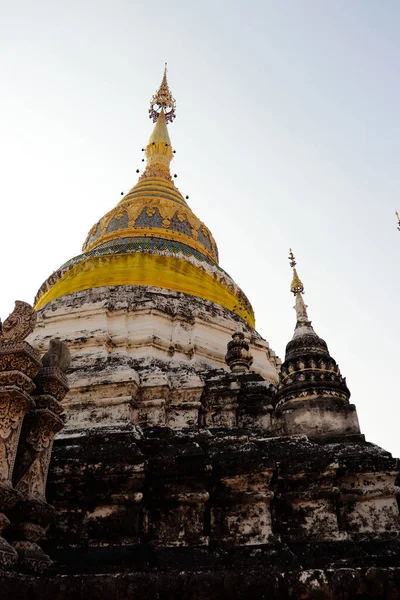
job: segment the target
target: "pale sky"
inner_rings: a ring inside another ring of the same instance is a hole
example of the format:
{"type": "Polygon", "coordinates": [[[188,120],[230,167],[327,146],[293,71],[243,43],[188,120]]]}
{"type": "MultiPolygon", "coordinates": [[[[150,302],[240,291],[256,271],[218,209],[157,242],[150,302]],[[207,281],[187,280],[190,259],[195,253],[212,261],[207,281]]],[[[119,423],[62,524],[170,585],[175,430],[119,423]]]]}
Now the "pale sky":
{"type": "Polygon", "coordinates": [[[287,259],[289,246],[294,248],[314,328],[326,341],[347,380],[365,437],[400,456],[398,375],[400,327],[398,318],[400,233],[396,228],[395,210],[400,208],[398,181],[400,146],[400,86],[398,77],[400,12],[399,0],[303,0],[138,2],[134,0],[48,2],[0,1],[0,125],[1,273],[0,316],[6,319],[15,299],[31,302],[43,281],[68,259],[79,254],[89,228],[136,183],[142,152],[153,127],[147,115],[149,100],[161,81],[164,62],[168,61],[170,87],[177,100],[177,118],[169,131],[176,155],[172,169],[178,174],[176,184],[194,211],[210,228],[219,246],[221,265],[246,292],[256,312],[256,327],[282,359],[295,324],[294,300],[289,291],[291,274],[287,259]]]}

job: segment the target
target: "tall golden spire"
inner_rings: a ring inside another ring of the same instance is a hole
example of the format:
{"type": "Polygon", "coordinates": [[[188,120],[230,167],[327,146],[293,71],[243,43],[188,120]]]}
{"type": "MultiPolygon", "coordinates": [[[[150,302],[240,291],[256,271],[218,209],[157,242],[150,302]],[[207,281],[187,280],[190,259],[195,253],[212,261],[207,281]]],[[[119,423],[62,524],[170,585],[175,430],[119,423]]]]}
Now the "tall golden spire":
{"type": "Polygon", "coordinates": [[[293,277],[290,289],[295,296],[296,300],[295,307],[297,319],[296,327],[295,332],[295,338],[299,333],[299,328],[303,328],[305,326],[312,330],[311,323],[309,320],[307,312],[307,306],[304,301],[302,295],[304,292],[304,286],[298,275],[295,267],[297,263],[296,262],[292,249],[290,249],[289,256],[290,265],[293,270],[293,277]]]}
{"type": "Polygon", "coordinates": [[[158,176],[171,182],[170,163],[173,157],[173,152],[167,126],[167,122],[172,122],[175,117],[176,102],[169,89],[167,79],[167,68],[165,64],[164,75],[160,86],[158,90],[151,99],[149,113],[150,118],[156,123],[145,150],[146,162],[146,168],[140,179],[158,176]]]}

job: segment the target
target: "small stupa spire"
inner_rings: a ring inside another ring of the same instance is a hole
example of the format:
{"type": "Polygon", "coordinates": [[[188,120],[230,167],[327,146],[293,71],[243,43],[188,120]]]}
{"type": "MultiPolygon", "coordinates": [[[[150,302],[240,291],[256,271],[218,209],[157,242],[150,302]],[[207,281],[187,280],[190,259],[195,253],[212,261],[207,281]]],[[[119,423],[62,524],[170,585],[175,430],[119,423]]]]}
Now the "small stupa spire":
{"type": "MultiPolygon", "coordinates": [[[[290,289],[295,296],[296,324],[293,336],[286,346],[285,359],[280,370],[278,389],[275,402],[275,407],[288,406],[291,413],[296,405],[302,409],[306,405],[302,403],[310,401],[310,408],[314,406],[315,401],[322,399],[326,402],[330,399],[334,399],[332,405],[336,406],[337,398],[348,404],[350,392],[335,360],[331,357],[326,343],[314,330],[307,314],[307,307],[303,299],[304,287],[296,271],[296,261],[293,253],[290,248],[289,259],[293,271],[293,278],[290,289]],[[296,400],[302,400],[301,404],[296,400]]],[[[295,424],[291,431],[305,433],[303,416],[298,420],[299,430],[295,424]]],[[[323,412],[328,405],[321,404],[321,412],[318,417],[318,424],[325,418],[323,412]]],[[[328,407],[325,427],[329,429],[332,417],[328,407]]],[[[344,412],[344,428],[347,427],[348,412],[344,412]]],[[[358,423],[354,420],[354,431],[359,432],[358,423]]],[[[311,427],[316,427],[312,417],[310,417],[311,427]]],[[[295,417],[293,423],[297,422],[295,417]]]]}
{"type": "Polygon", "coordinates": [[[400,217],[398,212],[397,211],[395,212],[397,219],[398,222],[397,227],[400,232],[400,217]]]}
{"type": "Polygon", "coordinates": [[[297,321],[294,336],[295,337],[304,333],[304,328],[313,332],[313,329],[307,313],[307,306],[303,300],[304,286],[298,275],[296,268],[296,261],[292,249],[290,249],[288,258],[293,271],[293,277],[290,289],[296,299],[295,306],[297,321]]]}
{"type": "Polygon", "coordinates": [[[293,269],[293,277],[291,285],[291,292],[296,296],[297,294],[304,293],[304,288],[303,284],[298,275],[295,267],[297,263],[296,262],[295,257],[293,253],[291,248],[290,247],[289,256],[290,265],[293,269]]]}
{"type": "Polygon", "coordinates": [[[173,157],[173,152],[167,126],[167,122],[172,122],[175,117],[176,102],[169,89],[167,78],[167,66],[165,63],[164,75],[160,86],[158,90],[151,99],[150,104],[149,115],[155,124],[153,131],[149,139],[148,144],[145,149],[146,163],[146,168],[140,179],[158,177],[172,182],[170,171],[170,163],[173,157]]]}

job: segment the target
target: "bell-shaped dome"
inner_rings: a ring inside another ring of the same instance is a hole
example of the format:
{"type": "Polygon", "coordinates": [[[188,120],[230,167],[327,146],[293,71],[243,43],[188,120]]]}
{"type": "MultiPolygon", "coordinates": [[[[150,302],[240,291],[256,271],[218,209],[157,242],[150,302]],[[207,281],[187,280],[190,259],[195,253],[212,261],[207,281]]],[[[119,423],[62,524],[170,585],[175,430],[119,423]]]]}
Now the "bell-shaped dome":
{"type": "Polygon", "coordinates": [[[194,214],[173,182],[170,171],[170,163],[174,156],[167,125],[175,117],[175,101],[170,94],[165,73],[161,86],[151,101],[150,115],[156,123],[145,150],[146,166],[137,183],[123,199],[91,228],[83,246],[83,253],[67,262],[42,285],[36,297],[36,308],[41,308],[54,299],[77,292],[105,286],[136,285],[153,286],[187,294],[218,304],[239,316],[254,328],[254,315],[250,303],[239,287],[218,265],[218,250],[212,234],[203,222],[194,214]]]}
{"type": "Polygon", "coordinates": [[[83,246],[84,252],[101,247],[107,242],[118,242],[121,236],[132,238],[148,237],[178,242],[190,247],[196,254],[200,252],[214,263],[218,264],[218,253],[216,244],[210,231],[194,214],[173,182],[170,174],[169,165],[173,156],[173,152],[169,138],[164,111],[162,109],[146,149],[147,167],[137,183],[117,206],[100,219],[91,229],[83,246]]]}

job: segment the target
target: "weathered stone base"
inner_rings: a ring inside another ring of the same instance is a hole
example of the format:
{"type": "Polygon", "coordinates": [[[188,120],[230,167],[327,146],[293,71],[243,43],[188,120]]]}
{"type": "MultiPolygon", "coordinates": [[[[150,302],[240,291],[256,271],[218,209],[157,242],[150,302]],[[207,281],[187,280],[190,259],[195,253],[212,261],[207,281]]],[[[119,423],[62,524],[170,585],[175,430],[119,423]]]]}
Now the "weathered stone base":
{"type": "Polygon", "coordinates": [[[268,569],[251,568],[241,571],[234,569],[225,569],[218,571],[182,571],[178,573],[152,572],[121,573],[92,575],[60,575],[33,577],[12,573],[0,575],[1,600],[15,600],[26,598],[33,600],[63,600],[91,598],[98,600],[125,600],[129,598],[142,598],[148,600],[232,600],[236,599],[323,600],[350,600],[370,598],[377,600],[396,600],[400,598],[400,568],[330,569],[315,569],[296,571],[272,571],[268,569]]]}

